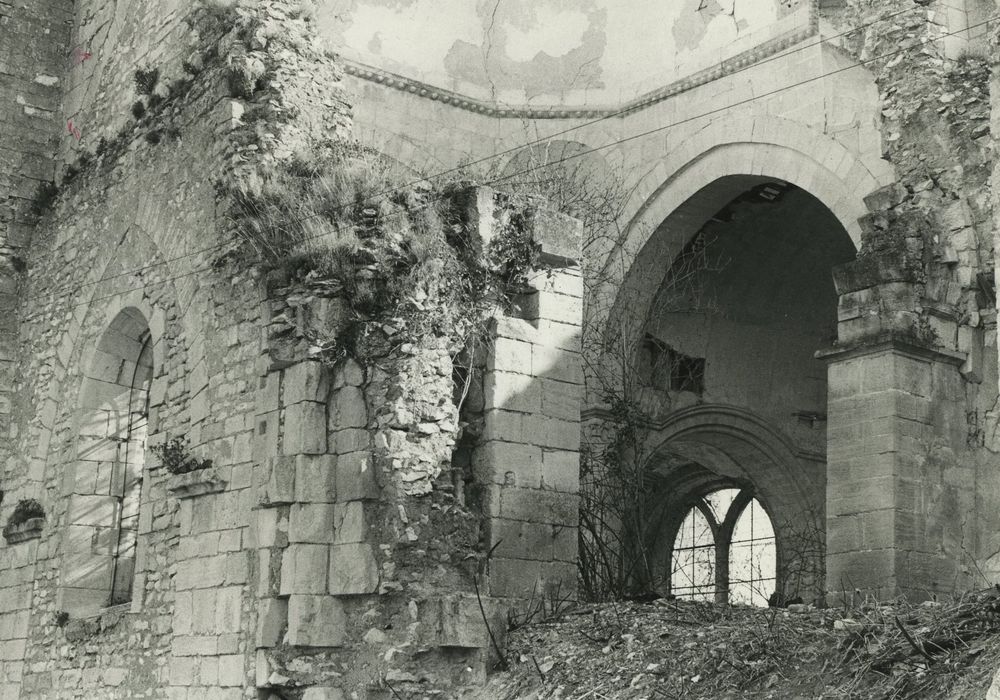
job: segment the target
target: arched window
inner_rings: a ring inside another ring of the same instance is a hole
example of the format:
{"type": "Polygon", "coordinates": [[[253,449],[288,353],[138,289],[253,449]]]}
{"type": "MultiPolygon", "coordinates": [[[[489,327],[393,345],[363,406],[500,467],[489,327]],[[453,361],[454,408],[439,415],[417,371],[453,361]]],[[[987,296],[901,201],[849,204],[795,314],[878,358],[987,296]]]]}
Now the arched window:
{"type": "Polygon", "coordinates": [[[674,538],[670,582],[672,594],[682,598],[765,606],[776,587],[776,555],[775,534],[770,519],[761,504],[749,489],[730,488],[715,491],[702,497],[688,510],[674,538]]]}
{"type": "Polygon", "coordinates": [[[102,608],[131,601],[139,527],[139,509],[145,459],[149,390],[153,374],[151,337],[145,318],[136,309],[126,309],[117,316],[100,339],[81,387],[79,407],[76,416],[76,459],[65,469],[68,500],[60,590],[60,608],[77,616],[96,612],[102,608]]]}

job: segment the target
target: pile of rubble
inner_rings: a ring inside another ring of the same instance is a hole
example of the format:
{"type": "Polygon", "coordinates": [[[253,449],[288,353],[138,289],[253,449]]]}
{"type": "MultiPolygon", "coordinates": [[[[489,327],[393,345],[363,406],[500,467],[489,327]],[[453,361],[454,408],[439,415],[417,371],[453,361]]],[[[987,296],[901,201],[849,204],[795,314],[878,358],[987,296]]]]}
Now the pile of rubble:
{"type": "Polygon", "coordinates": [[[512,631],[508,641],[508,671],[497,673],[481,696],[497,699],[602,698],[654,699],[659,698],[772,698],[785,700],[813,698],[933,698],[937,700],[962,700],[985,697],[1000,662],[1000,589],[991,589],[948,602],[882,604],[871,602],[820,610],[808,605],[766,609],[661,599],[649,604],[622,603],[582,606],[512,631]]]}

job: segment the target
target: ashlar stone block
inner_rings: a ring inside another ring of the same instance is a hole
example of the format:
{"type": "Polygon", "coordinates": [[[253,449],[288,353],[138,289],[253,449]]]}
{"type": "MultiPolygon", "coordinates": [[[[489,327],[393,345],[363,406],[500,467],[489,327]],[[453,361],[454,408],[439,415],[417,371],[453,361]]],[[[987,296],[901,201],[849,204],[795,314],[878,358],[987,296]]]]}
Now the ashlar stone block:
{"type": "Polygon", "coordinates": [[[284,410],[284,422],[283,453],[287,455],[304,454],[321,454],[327,451],[327,434],[326,405],[318,402],[302,402],[288,407],[284,410]]]}
{"type": "Polygon", "coordinates": [[[354,501],[349,502],[336,504],[333,509],[334,544],[343,544],[361,543],[366,540],[367,528],[364,501],[354,501]]]}
{"type": "Polygon", "coordinates": [[[343,645],[346,633],[346,618],[342,603],[334,597],[323,595],[291,595],[288,601],[288,627],[285,640],[290,644],[296,646],[321,647],[337,647],[343,645]]]}
{"type": "Polygon", "coordinates": [[[305,690],[301,700],[346,700],[347,697],[342,689],[333,687],[313,687],[305,690]]]}
{"type": "Polygon", "coordinates": [[[326,592],[327,580],[327,570],[329,559],[329,546],[319,544],[290,544],[282,554],[280,588],[280,595],[299,594],[317,594],[326,592]]]}
{"type": "Polygon", "coordinates": [[[257,471],[257,501],[260,505],[271,506],[290,503],[296,501],[295,488],[296,465],[295,458],[286,456],[267,459],[257,471]]]}
{"type": "Polygon", "coordinates": [[[542,387],[539,380],[529,375],[503,371],[493,371],[487,373],[484,382],[486,406],[512,411],[528,413],[536,413],[541,410],[542,400],[542,387]]]}
{"type": "Polygon", "coordinates": [[[332,545],[330,553],[329,584],[329,592],[334,595],[358,595],[375,593],[378,585],[378,567],[371,544],[359,543],[332,545]]]}
{"type": "Polygon", "coordinates": [[[473,467],[476,480],[480,483],[491,483],[532,488],[540,487],[541,480],[543,455],[541,447],[530,445],[491,440],[477,449],[474,456],[473,467]]]}
{"type": "Polygon", "coordinates": [[[287,620],[288,612],[288,600],[278,598],[264,598],[259,603],[256,631],[256,647],[261,648],[277,646],[281,640],[281,634],[287,620]]]}
{"type": "Polygon", "coordinates": [[[289,537],[290,542],[313,543],[334,543],[334,505],[323,503],[295,503],[290,507],[289,537]]]}
{"type": "Polygon", "coordinates": [[[378,498],[380,490],[376,478],[370,455],[366,452],[355,452],[345,455],[338,455],[336,471],[336,492],[339,500],[348,501],[378,498]]]}
{"type": "Polygon", "coordinates": [[[326,403],[329,387],[328,376],[321,363],[317,361],[304,361],[291,366],[285,370],[283,379],[284,395],[284,404],[288,406],[305,401],[326,403]]]}
{"type": "Polygon", "coordinates": [[[345,386],[336,391],[334,399],[335,418],[333,428],[339,429],[350,428],[363,428],[367,426],[368,416],[364,393],[359,387],[351,386],[345,386]]]}
{"type": "Polygon", "coordinates": [[[336,499],[337,459],[335,455],[298,455],[295,464],[295,479],[294,500],[301,503],[333,503],[336,499]]]}
{"type": "Polygon", "coordinates": [[[527,374],[531,373],[532,343],[501,337],[497,337],[494,342],[494,346],[487,362],[487,370],[527,374]]]}

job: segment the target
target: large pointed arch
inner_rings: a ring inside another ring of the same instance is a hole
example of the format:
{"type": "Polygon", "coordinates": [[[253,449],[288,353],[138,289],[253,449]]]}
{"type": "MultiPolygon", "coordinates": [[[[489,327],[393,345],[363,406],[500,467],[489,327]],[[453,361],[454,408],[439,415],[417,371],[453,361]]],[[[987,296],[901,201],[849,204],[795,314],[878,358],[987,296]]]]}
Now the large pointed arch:
{"type": "Polygon", "coordinates": [[[866,196],[895,181],[894,169],[886,160],[859,157],[840,142],[793,120],[763,115],[750,119],[744,116],[714,120],[674,150],[664,153],[657,166],[641,177],[632,191],[621,238],[601,250],[590,251],[603,262],[595,263],[597,284],[591,289],[592,326],[602,326],[603,318],[615,318],[626,304],[632,317],[645,318],[657,285],[655,281],[665,261],[674,260],[684,246],[708,219],[740,192],[769,180],[781,180],[804,190],[828,207],[858,248],[861,229],[858,219],[867,213],[866,196]]]}

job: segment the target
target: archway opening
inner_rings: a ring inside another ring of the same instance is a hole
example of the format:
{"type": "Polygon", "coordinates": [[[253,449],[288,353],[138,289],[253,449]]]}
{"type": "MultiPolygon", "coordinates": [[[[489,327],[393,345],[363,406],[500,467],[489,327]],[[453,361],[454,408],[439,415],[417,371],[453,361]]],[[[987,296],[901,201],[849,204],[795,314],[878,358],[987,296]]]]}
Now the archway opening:
{"type": "Polygon", "coordinates": [[[119,313],[100,338],[81,386],[79,406],[76,416],[76,437],[75,459],[66,469],[64,485],[68,499],[60,591],[62,609],[77,616],[95,613],[105,607],[131,601],[138,546],[140,504],[145,461],[149,392],[153,374],[153,356],[150,329],[140,311],[130,308],[119,313]]]}
{"type": "Polygon", "coordinates": [[[787,182],[756,176],[728,176],[710,184],[669,216],[653,237],[673,239],[673,244],[654,243],[654,249],[676,251],[648,280],[655,288],[636,328],[641,336],[633,345],[634,395],[654,426],[687,421],[686,433],[657,446],[649,464],[668,515],[656,534],[661,580],[675,595],[759,605],[800,595],[818,595],[821,583],[826,441],[826,367],[814,354],[836,340],[838,318],[832,268],[853,258],[855,251],[850,236],[830,210],[809,193],[787,182]],[[730,414],[746,424],[735,430],[730,414]]]}
{"type": "Polygon", "coordinates": [[[684,234],[693,217],[700,222],[658,279],[650,279],[657,287],[644,324],[636,365],[656,413],[701,401],[743,406],[765,417],[809,449],[822,453],[825,441],[821,424],[826,410],[826,368],[813,354],[837,339],[837,297],[832,278],[832,268],[853,258],[855,251],[849,236],[831,212],[810,194],[788,183],[734,175],[710,186],[714,192],[729,191],[731,199],[717,209],[704,211],[702,198],[697,195],[664,222],[660,235],[684,234]]]}

